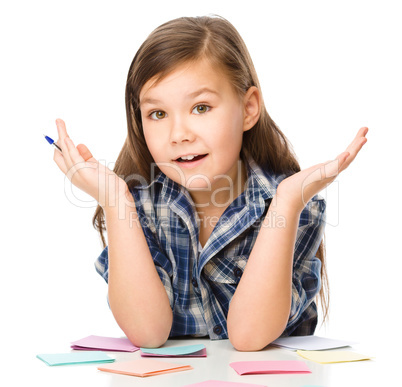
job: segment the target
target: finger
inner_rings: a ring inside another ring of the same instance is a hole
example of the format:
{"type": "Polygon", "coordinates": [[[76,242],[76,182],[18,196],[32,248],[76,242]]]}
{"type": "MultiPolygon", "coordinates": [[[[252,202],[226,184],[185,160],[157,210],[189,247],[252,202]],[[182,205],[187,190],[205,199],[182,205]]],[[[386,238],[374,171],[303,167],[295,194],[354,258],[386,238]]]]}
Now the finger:
{"type": "Polygon", "coordinates": [[[93,156],[91,152],[89,150],[84,144],[78,144],[76,148],[82,157],[85,161],[95,162],[96,160],[93,156]]]}
{"type": "Polygon", "coordinates": [[[365,144],[366,144],[367,140],[364,136],[363,137],[355,138],[354,142],[349,146],[347,150],[350,152],[350,155],[346,161],[342,166],[340,172],[341,172],[347,168],[353,162],[357,155],[365,144]]]}
{"type": "Polygon", "coordinates": [[[65,138],[69,137],[67,133],[66,128],[64,121],[60,119],[56,119],[56,124],[59,137],[58,141],[56,142],[58,146],[62,149],[62,153],[65,160],[66,165],[68,169],[72,167],[72,162],[67,150],[67,146],[65,142],[65,138]]]}
{"type": "Polygon", "coordinates": [[[66,137],[69,137],[67,133],[65,122],[61,119],[56,119],[56,125],[59,137],[57,144],[62,150],[67,147],[66,146],[64,141],[66,137]]]}
{"type": "Polygon", "coordinates": [[[60,151],[59,152],[56,148],[54,151],[54,155],[53,159],[61,171],[65,174],[67,173],[67,169],[63,156],[60,151]]]}
{"type": "Polygon", "coordinates": [[[366,136],[368,132],[368,128],[366,127],[361,127],[356,136],[352,142],[347,148],[346,150],[351,153],[352,156],[356,155],[357,153],[361,148],[367,140],[365,136],[366,136]]]}
{"type": "Polygon", "coordinates": [[[344,152],[336,158],[338,159],[343,156],[341,155],[348,154],[348,157],[344,158],[343,162],[339,164],[339,169],[338,174],[347,168],[353,161],[363,146],[367,141],[366,136],[368,132],[368,127],[363,127],[359,129],[357,134],[351,143],[347,148],[345,152],[344,152]]]}
{"type": "Polygon", "coordinates": [[[71,139],[72,138],[66,137],[64,141],[65,141],[67,148],[68,153],[72,162],[72,164],[67,173],[67,177],[72,181],[74,176],[74,180],[78,177],[79,179],[79,172],[77,176],[77,174],[82,168],[86,168],[86,164],[84,158],[83,158],[71,139]]]}
{"type": "Polygon", "coordinates": [[[78,150],[75,146],[71,138],[67,137],[66,137],[64,141],[65,141],[69,155],[73,163],[73,165],[77,165],[79,163],[84,163],[85,161],[84,159],[78,150]]]}
{"type": "Polygon", "coordinates": [[[356,136],[357,137],[365,137],[367,134],[369,129],[367,128],[369,127],[363,127],[361,128],[360,128],[356,136]]]}

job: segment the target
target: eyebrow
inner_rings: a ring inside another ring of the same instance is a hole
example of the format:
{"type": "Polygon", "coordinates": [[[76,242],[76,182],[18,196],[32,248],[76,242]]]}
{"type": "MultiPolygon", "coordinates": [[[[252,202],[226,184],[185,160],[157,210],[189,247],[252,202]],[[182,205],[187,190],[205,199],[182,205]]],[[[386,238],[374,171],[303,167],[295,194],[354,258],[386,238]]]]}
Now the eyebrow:
{"type": "MultiPolygon", "coordinates": [[[[214,94],[218,96],[220,96],[218,92],[212,89],[205,87],[202,88],[192,93],[191,93],[186,96],[186,99],[193,99],[203,94],[214,94]]],[[[161,101],[157,99],[151,98],[144,98],[144,99],[140,101],[140,106],[141,106],[145,104],[157,104],[161,103],[161,101]]]]}

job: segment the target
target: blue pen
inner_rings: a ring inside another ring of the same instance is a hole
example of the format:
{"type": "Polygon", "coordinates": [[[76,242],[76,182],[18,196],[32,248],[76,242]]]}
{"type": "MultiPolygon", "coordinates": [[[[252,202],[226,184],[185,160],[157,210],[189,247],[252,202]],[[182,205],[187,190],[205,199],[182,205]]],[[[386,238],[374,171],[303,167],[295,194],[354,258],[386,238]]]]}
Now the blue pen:
{"type": "Polygon", "coordinates": [[[45,135],[44,136],[45,138],[49,144],[55,146],[61,153],[62,151],[62,149],[55,143],[53,139],[45,135]]]}

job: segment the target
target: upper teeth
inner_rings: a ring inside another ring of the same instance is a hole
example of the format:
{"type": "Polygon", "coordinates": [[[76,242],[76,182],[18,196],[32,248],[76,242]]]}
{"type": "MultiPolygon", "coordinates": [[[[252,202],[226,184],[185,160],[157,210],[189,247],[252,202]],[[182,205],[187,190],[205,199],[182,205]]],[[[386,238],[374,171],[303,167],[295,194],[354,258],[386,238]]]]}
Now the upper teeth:
{"type": "Polygon", "coordinates": [[[194,159],[197,155],[188,155],[186,156],[181,156],[181,159],[186,160],[190,160],[194,159]]]}

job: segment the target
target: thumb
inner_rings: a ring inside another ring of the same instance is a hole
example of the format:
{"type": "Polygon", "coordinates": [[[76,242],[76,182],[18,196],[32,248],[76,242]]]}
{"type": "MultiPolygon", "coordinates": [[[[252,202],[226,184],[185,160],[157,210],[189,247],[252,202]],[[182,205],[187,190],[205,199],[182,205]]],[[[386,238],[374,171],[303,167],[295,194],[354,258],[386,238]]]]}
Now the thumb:
{"type": "Polygon", "coordinates": [[[87,145],[82,144],[78,144],[77,147],[76,147],[80,154],[86,162],[87,161],[96,161],[92,154],[86,146],[87,145]]]}

